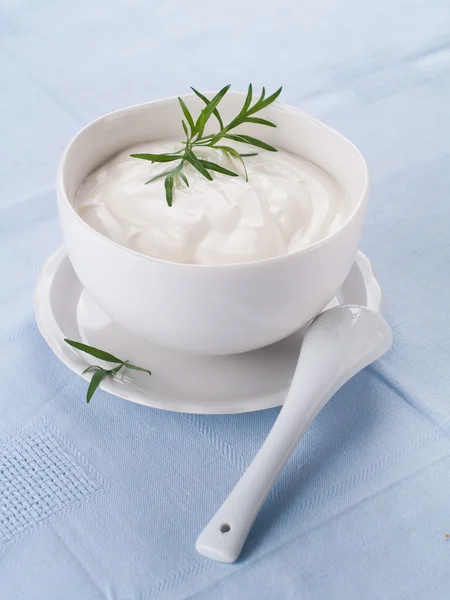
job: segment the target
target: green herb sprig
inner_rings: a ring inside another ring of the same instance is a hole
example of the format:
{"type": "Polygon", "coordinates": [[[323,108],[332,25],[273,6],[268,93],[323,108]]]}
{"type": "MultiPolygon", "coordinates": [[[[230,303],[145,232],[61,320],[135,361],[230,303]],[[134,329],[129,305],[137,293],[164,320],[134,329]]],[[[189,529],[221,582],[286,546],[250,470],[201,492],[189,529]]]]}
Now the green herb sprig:
{"type": "Polygon", "coordinates": [[[93,371],[93,374],[87,391],[86,400],[89,403],[93,395],[104,378],[109,377],[115,377],[122,368],[145,372],[151,375],[151,371],[147,369],[131,364],[128,360],[124,361],[109,353],[94,347],[73,340],[65,339],[63,340],[71,346],[79,350],[106,362],[109,362],[118,365],[110,369],[106,369],[97,365],[92,365],[86,368],[82,373],[83,374],[93,371]]]}
{"type": "Polygon", "coordinates": [[[267,98],[264,86],[261,94],[252,106],[253,93],[252,84],[250,84],[242,109],[232,121],[225,126],[218,110],[218,105],[229,89],[230,85],[225,86],[210,100],[197,90],[192,87],[193,92],[204,102],[205,106],[195,121],[182,98],[177,97],[183,114],[182,125],[186,138],[182,148],[174,152],[162,154],[139,153],[130,155],[131,157],[150,161],[154,163],[179,162],[174,168],[163,172],[148,180],[146,184],[163,177],[167,204],[172,207],[175,180],[180,180],[189,188],[189,182],[182,170],[186,163],[190,164],[205,177],[209,180],[213,179],[212,171],[238,178],[239,174],[218,164],[198,157],[194,150],[199,147],[211,147],[222,151],[230,157],[239,160],[243,167],[246,181],[248,181],[248,175],[243,158],[256,155],[258,153],[240,153],[234,148],[226,144],[226,140],[231,140],[274,152],[278,150],[264,141],[247,135],[228,132],[243,124],[250,123],[273,127],[277,127],[274,123],[265,119],[252,116],[256,113],[267,107],[276,100],[282,91],[282,87],[267,98]],[[220,128],[217,133],[204,136],[204,129],[212,115],[216,118],[220,128]]]}

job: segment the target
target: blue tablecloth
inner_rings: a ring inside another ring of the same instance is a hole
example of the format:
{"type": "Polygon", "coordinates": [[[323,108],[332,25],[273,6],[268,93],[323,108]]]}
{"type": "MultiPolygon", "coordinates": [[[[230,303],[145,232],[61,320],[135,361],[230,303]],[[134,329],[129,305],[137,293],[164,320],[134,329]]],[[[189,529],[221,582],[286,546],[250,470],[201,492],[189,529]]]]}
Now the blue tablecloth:
{"type": "Polygon", "coordinates": [[[132,0],[0,0],[0,599],[5,600],[145,600],[149,599],[438,600],[450,598],[450,409],[450,13],[446,0],[358,2],[354,0],[199,2],[132,0]],[[194,551],[195,538],[229,492],[264,439],[278,413],[274,410],[238,416],[193,416],[148,409],[99,392],[89,406],[83,402],[87,384],[61,364],[42,339],[33,320],[32,291],[41,264],[61,242],[55,206],[54,179],[58,158],[69,139],[89,120],[120,107],[187,91],[190,85],[210,90],[231,82],[235,89],[245,89],[250,79],[257,87],[284,85],[283,100],[301,108],[343,132],[359,146],[370,162],[373,188],[362,247],[374,263],[385,292],[387,316],[395,331],[394,350],[343,388],[319,416],[291,458],[259,516],[239,562],[230,566],[206,560],[194,551]]]}

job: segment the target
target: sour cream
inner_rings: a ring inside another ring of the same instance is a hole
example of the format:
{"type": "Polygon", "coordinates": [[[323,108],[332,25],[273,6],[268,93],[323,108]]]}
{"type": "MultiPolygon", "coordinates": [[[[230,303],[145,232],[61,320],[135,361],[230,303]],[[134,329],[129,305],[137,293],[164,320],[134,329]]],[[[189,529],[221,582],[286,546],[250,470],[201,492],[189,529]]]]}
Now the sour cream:
{"type": "Polygon", "coordinates": [[[337,231],[350,215],[349,201],[340,185],[322,169],[308,161],[282,150],[271,152],[244,145],[233,144],[241,152],[257,152],[257,156],[244,158],[248,173],[248,183],[244,179],[242,166],[218,149],[196,149],[196,154],[238,173],[239,178],[213,172],[214,181],[209,181],[189,164],[182,169],[189,181],[189,188],[181,181],[175,182],[172,208],[166,204],[163,178],[145,185],[150,178],[173,167],[176,163],[155,163],[130,157],[134,153],[172,153],[181,147],[178,141],[162,141],[136,145],[122,151],[91,173],[81,185],[76,198],[75,207],[80,216],[94,229],[117,243],[146,255],[173,262],[203,264],[228,264],[252,261],[278,256],[305,248],[337,231]]]}

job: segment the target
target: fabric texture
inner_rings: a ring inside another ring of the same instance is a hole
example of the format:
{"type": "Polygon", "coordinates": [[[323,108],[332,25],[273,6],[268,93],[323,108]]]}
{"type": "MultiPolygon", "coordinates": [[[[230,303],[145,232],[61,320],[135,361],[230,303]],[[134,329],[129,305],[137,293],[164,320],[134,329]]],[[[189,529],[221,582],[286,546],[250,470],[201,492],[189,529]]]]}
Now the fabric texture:
{"type": "Polygon", "coordinates": [[[450,13],[446,0],[358,2],[354,0],[279,1],[231,0],[226,3],[132,0],[82,0],[72,3],[55,0],[0,0],[0,598],[7,600],[281,599],[286,600],[447,600],[450,596],[450,393],[450,117],[450,13]],[[385,293],[385,310],[396,337],[392,351],[348,383],[319,415],[290,459],[256,521],[240,559],[235,565],[218,564],[195,552],[195,538],[225,498],[269,432],[278,410],[231,416],[196,416],[149,409],[97,392],[89,406],[84,401],[86,383],[61,364],[42,339],[34,322],[32,291],[42,263],[61,243],[55,200],[54,182],[58,158],[70,138],[90,120],[121,107],[188,91],[190,85],[207,91],[230,83],[244,91],[250,81],[271,90],[283,83],[282,100],[314,115],[350,138],[365,153],[371,167],[372,189],[362,248],[373,262],[385,293]]]}

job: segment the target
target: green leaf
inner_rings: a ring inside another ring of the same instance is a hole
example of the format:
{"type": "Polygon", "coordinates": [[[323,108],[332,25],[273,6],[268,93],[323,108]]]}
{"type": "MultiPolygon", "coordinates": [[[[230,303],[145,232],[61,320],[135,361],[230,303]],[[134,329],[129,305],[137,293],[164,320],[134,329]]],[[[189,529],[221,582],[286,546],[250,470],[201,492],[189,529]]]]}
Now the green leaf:
{"type": "Polygon", "coordinates": [[[233,122],[232,122],[215,135],[212,138],[209,144],[209,146],[213,146],[221,139],[226,135],[227,131],[237,125],[234,125],[233,122]]]}
{"type": "Polygon", "coordinates": [[[108,362],[119,363],[123,363],[120,359],[109,353],[99,349],[83,344],[83,343],[67,339],[63,339],[66,343],[75,348],[95,357],[108,362]]]}
{"type": "Polygon", "coordinates": [[[110,374],[107,370],[99,368],[94,374],[91,379],[87,392],[86,399],[87,403],[89,403],[93,395],[99,386],[102,380],[110,374]]]}
{"type": "Polygon", "coordinates": [[[64,339],[68,344],[76,348],[108,362],[120,363],[112,369],[106,369],[96,365],[90,365],[85,369],[83,370],[82,375],[92,371],[95,371],[91,378],[87,392],[86,399],[87,403],[89,403],[93,395],[99,386],[102,380],[108,376],[115,377],[123,367],[145,372],[151,375],[151,371],[147,369],[130,364],[128,361],[123,361],[108,353],[93,347],[72,340],[64,339]]]}
{"type": "Polygon", "coordinates": [[[148,373],[150,375],[152,375],[151,371],[147,369],[134,365],[126,361],[124,364],[125,367],[132,370],[140,371],[148,373]]]}
{"type": "Polygon", "coordinates": [[[225,137],[229,139],[232,139],[241,143],[247,143],[241,136],[241,134],[225,134],[224,138],[225,137]]]}
{"type": "Polygon", "coordinates": [[[245,174],[245,179],[248,183],[248,175],[245,163],[240,154],[237,150],[231,147],[227,146],[216,146],[216,148],[220,149],[230,154],[239,160],[243,166],[245,174]]]}
{"type": "Polygon", "coordinates": [[[178,172],[177,173],[179,177],[180,177],[187,187],[189,187],[189,183],[187,178],[185,174],[180,171],[178,172]]]}
{"type": "Polygon", "coordinates": [[[86,368],[86,369],[82,371],[82,375],[91,371],[92,370],[96,370],[101,369],[101,367],[96,365],[90,365],[90,366],[86,368]]]}
{"type": "Polygon", "coordinates": [[[126,363],[122,362],[120,365],[112,369],[108,370],[108,374],[114,376],[121,370],[124,365],[126,363]]]}
{"type": "Polygon", "coordinates": [[[253,117],[247,117],[244,122],[259,124],[271,127],[277,127],[274,123],[265,119],[253,117]]]}
{"type": "Polygon", "coordinates": [[[181,155],[163,154],[154,154],[145,153],[141,154],[130,154],[131,157],[150,161],[155,162],[171,162],[183,158],[181,155]]]}
{"type": "MultiPolygon", "coordinates": [[[[192,87],[191,86],[192,91],[206,104],[210,103],[209,102],[208,98],[198,91],[192,87]]],[[[224,125],[220,115],[217,109],[213,110],[213,114],[217,119],[219,123],[220,128],[223,129],[224,125]]]]}
{"type": "Polygon", "coordinates": [[[174,177],[172,174],[166,176],[165,183],[166,201],[169,206],[172,206],[173,199],[173,195],[174,177]]]}
{"type": "Polygon", "coordinates": [[[184,101],[179,97],[177,97],[184,115],[188,123],[191,130],[191,135],[195,134],[194,133],[194,121],[192,116],[184,101]]]}
{"type": "Polygon", "coordinates": [[[270,145],[262,141],[247,135],[242,134],[238,135],[226,134],[225,137],[231,139],[235,141],[241,142],[256,146],[269,151],[276,152],[277,149],[270,145]]]}
{"type": "Polygon", "coordinates": [[[270,96],[267,97],[263,102],[263,107],[265,107],[272,103],[278,98],[282,91],[282,85],[279,89],[270,96]]]}
{"type": "Polygon", "coordinates": [[[205,160],[200,160],[203,166],[204,166],[208,169],[227,175],[235,177],[236,177],[240,176],[238,174],[219,165],[215,163],[205,160]]]}
{"type": "Polygon", "coordinates": [[[264,99],[264,87],[263,89],[263,93],[258,101],[248,112],[249,115],[259,111],[266,107],[277,99],[280,94],[282,90],[281,86],[276,92],[264,99]]]}
{"type": "Polygon", "coordinates": [[[218,92],[208,103],[202,111],[195,125],[195,131],[198,135],[198,137],[201,137],[207,122],[220,101],[230,88],[230,85],[227,85],[218,92]]]}
{"type": "Polygon", "coordinates": [[[158,174],[149,179],[146,184],[164,177],[165,194],[168,205],[172,206],[175,183],[183,182],[189,188],[189,182],[186,176],[182,171],[185,163],[189,163],[208,180],[213,180],[213,172],[218,172],[230,176],[239,176],[239,172],[228,169],[219,164],[207,160],[195,155],[194,151],[196,147],[215,148],[222,150],[240,161],[244,169],[246,182],[249,176],[243,159],[258,154],[250,152],[241,154],[234,148],[225,145],[227,139],[261,148],[265,150],[275,152],[276,148],[263,141],[248,135],[238,133],[232,134],[230,131],[245,123],[272,127],[276,127],[275,123],[267,119],[251,116],[276,100],[282,91],[281,87],[274,93],[266,98],[266,89],[262,87],[261,95],[254,101],[253,87],[250,82],[242,108],[235,118],[225,125],[218,110],[218,105],[230,88],[230,85],[224,86],[211,100],[193,87],[192,91],[204,102],[204,106],[195,122],[192,115],[182,98],[177,97],[183,113],[182,126],[186,139],[183,143],[181,149],[163,154],[132,154],[133,157],[160,163],[179,161],[175,167],[158,174]],[[212,115],[217,119],[220,129],[216,134],[204,135],[205,128],[212,115]]]}
{"type": "Polygon", "coordinates": [[[213,180],[213,177],[211,175],[201,163],[199,160],[189,148],[188,150],[187,148],[185,157],[187,161],[203,175],[209,180],[213,180]]]}
{"type": "Polygon", "coordinates": [[[252,98],[252,85],[250,82],[248,89],[247,95],[240,113],[242,115],[246,114],[246,113],[248,109],[251,104],[252,98]]]}
{"type": "Polygon", "coordinates": [[[231,154],[237,158],[240,158],[241,156],[239,152],[234,148],[227,146],[220,145],[215,147],[217,148],[215,149],[220,149],[231,154]]]}
{"type": "Polygon", "coordinates": [[[175,173],[174,172],[174,170],[169,170],[171,171],[166,171],[159,174],[153,177],[149,180],[145,182],[145,186],[146,185],[158,179],[165,177],[169,174],[175,173]]]}
{"type": "MultiPolygon", "coordinates": [[[[238,115],[232,120],[222,133],[222,135],[228,131],[235,128],[241,124],[246,122],[250,113],[249,109],[251,104],[252,96],[252,84],[249,84],[247,95],[242,108],[238,115]]],[[[255,105],[256,106],[260,100],[259,98],[255,105]]],[[[263,87],[263,91],[262,96],[265,92],[263,87]]]]}

